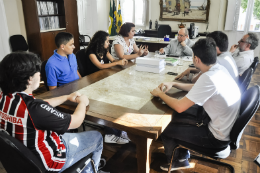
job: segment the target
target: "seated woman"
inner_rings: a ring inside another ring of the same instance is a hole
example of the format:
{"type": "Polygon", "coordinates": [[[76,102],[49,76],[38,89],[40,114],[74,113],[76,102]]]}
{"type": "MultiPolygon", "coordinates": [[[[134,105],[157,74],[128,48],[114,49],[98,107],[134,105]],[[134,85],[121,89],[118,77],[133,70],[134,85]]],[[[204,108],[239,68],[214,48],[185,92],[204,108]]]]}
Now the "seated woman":
{"type": "Polygon", "coordinates": [[[112,46],[111,51],[112,56],[117,59],[124,59],[131,60],[141,56],[145,56],[149,53],[148,48],[148,46],[141,46],[139,50],[133,38],[135,33],[135,25],[132,23],[124,23],[121,27],[119,32],[119,36],[117,36],[113,42],[112,46]]]}
{"type": "Polygon", "coordinates": [[[86,71],[86,75],[88,75],[100,70],[101,69],[109,68],[114,66],[119,65],[123,66],[127,64],[129,62],[125,59],[119,60],[115,60],[111,55],[108,50],[109,46],[109,35],[107,32],[103,31],[97,31],[94,35],[89,45],[86,50],[86,65],[85,63],[86,71]]]}
{"type": "MultiPolygon", "coordinates": [[[[109,35],[107,32],[103,31],[97,31],[94,35],[89,45],[86,50],[86,54],[87,58],[86,59],[86,63],[85,67],[87,72],[86,75],[92,74],[93,73],[101,69],[112,67],[118,65],[125,66],[128,62],[126,59],[116,60],[112,57],[108,50],[109,46],[109,35]]],[[[105,139],[104,139],[106,143],[110,143],[125,144],[129,142],[130,140],[127,135],[126,132],[111,128],[107,127],[105,127],[105,139]]]]}

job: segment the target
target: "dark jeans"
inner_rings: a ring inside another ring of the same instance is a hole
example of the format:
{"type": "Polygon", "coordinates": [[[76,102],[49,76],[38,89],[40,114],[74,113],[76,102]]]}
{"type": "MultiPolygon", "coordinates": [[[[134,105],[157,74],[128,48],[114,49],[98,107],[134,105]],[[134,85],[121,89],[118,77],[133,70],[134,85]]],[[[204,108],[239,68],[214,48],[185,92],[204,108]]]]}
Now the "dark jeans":
{"type": "Polygon", "coordinates": [[[121,136],[121,132],[123,131],[120,130],[108,127],[105,126],[104,128],[105,134],[113,134],[119,137],[121,136]]]}
{"type": "Polygon", "coordinates": [[[166,153],[168,163],[170,163],[173,150],[178,146],[178,143],[176,139],[190,143],[195,145],[202,146],[208,148],[222,148],[228,145],[230,141],[221,141],[215,138],[208,128],[208,126],[203,126],[199,127],[190,125],[182,125],[178,124],[170,123],[164,131],[161,136],[165,150],[165,155],[166,153]]]}

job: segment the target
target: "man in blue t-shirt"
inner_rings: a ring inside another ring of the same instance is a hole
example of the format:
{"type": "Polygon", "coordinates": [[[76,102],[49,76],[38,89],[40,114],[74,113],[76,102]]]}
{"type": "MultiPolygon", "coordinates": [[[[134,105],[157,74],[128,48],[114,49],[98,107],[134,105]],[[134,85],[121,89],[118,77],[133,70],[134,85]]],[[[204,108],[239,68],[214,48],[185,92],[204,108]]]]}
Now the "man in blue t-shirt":
{"type": "Polygon", "coordinates": [[[61,32],[56,35],[55,39],[55,43],[58,49],[54,50],[54,54],[51,56],[46,64],[45,71],[46,69],[47,84],[50,90],[54,89],[65,84],[81,78],[81,77],[77,69],[77,63],[76,56],[72,53],[75,48],[74,43],[74,39],[72,34],[65,32],[61,32]]]}

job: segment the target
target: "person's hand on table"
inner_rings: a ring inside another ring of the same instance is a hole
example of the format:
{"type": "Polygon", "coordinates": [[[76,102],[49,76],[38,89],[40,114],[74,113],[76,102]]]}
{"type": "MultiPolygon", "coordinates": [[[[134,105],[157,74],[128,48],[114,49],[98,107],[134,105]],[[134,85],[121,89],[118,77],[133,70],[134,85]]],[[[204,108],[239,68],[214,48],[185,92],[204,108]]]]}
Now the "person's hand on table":
{"type": "Polygon", "coordinates": [[[145,56],[148,55],[149,51],[148,50],[148,45],[145,45],[144,51],[143,55],[145,56]]]}
{"type": "Polygon", "coordinates": [[[158,97],[159,97],[160,94],[163,93],[158,87],[156,88],[152,91],[150,92],[153,96],[158,97]]]}
{"type": "Polygon", "coordinates": [[[123,66],[127,64],[129,62],[125,59],[121,59],[123,60],[120,60],[116,63],[119,63],[116,65],[120,65],[123,66]]]}
{"type": "Polygon", "coordinates": [[[76,102],[75,103],[77,102],[76,99],[78,97],[82,95],[82,94],[78,92],[73,92],[75,93],[71,93],[68,97],[68,100],[72,102],[76,102]]]}
{"type": "Polygon", "coordinates": [[[164,49],[162,48],[158,51],[162,54],[164,53],[164,49]]]}
{"type": "Polygon", "coordinates": [[[186,46],[186,42],[184,41],[183,40],[180,44],[184,47],[186,46]]]}
{"type": "Polygon", "coordinates": [[[142,56],[144,52],[144,47],[145,46],[141,45],[138,52],[136,53],[140,56],[142,56]]]}
{"type": "Polygon", "coordinates": [[[231,54],[232,53],[235,52],[235,51],[238,47],[238,45],[232,45],[230,49],[231,54]]]}
{"type": "Polygon", "coordinates": [[[82,95],[78,97],[76,97],[76,102],[79,103],[84,103],[87,107],[89,104],[89,100],[87,96],[83,95],[82,95]]]}
{"type": "Polygon", "coordinates": [[[190,73],[190,69],[186,69],[186,70],[176,77],[175,80],[180,80],[185,76],[187,76],[188,77],[190,73]]]}
{"type": "Polygon", "coordinates": [[[158,87],[161,91],[165,93],[169,91],[172,87],[173,86],[173,82],[163,82],[165,83],[161,83],[158,87]]]}

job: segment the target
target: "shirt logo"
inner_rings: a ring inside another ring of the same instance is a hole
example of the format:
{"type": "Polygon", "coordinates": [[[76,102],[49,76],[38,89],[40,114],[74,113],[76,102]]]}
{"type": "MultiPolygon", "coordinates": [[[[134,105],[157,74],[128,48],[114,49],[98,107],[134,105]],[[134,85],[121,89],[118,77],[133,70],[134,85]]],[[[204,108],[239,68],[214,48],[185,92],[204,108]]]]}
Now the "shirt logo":
{"type": "Polygon", "coordinates": [[[47,105],[43,104],[41,104],[41,107],[49,112],[50,112],[55,115],[64,119],[64,115],[61,113],[57,111],[51,107],[47,105]]]}
{"type": "Polygon", "coordinates": [[[13,123],[14,124],[21,125],[25,124],[22,122],[22,118],[20,118],[14,117],[2,112],[0,112],[0,116],[3,120],[13,123]]]}

